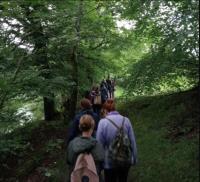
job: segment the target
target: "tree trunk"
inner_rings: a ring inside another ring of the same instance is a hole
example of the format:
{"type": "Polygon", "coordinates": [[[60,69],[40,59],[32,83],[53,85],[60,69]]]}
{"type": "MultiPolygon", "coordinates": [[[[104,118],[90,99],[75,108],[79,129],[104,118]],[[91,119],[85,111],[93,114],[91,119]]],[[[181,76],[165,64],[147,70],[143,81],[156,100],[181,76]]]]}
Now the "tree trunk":
{"type": "Polygon", "coordinates": [[[76,111],[76,107],[78,94],[78,67],[76,53],[75,51],[77,50],[75,46],[74,47],[72,53],[72,55],[70,61],[73,68],[72,77],[73,81],[75,84],[76,85],[72,86],[71,93],[69,97],[63,102],[64,104],[63,103],[64,109],[64,119],[66,122],[71,120],[74,116],[76,111]]]}
{"type": "Polygon", "coordinates": [[[43,97],[44,107],[44,119],[47,121],[53,120],[55,115],[55,104],[53,99],[50,99],[46,97],[43,97]]]}
{"type": "MultiPolygon", "coordinates": [[[[48,39],[47,41],[47,39],[43,33],[39,33],[42,32],[43,32],[42,26],[40,24],[40,31],[41,32],[36,33],[35,39],[36,37],[35,45],[36,52],[35,50],[36,57],[36,61],[42,66],[41,71],[44,70],[42,69],[49,70],[50,69],[48,64],[47,53],[47,47],[46,47],[48,39]]],[[[44,117],[46,121],[49,121],[54,119],[55,113],[55,109],[54,94],[50,91],[48,91],[47,95],[50,95],[51,97],[44,96],[43,98],[44,104],[44,117]]],[[[43,73],[40,75],[46,79],[50,79],[51,77],[50,73],[45,73],[47,72],[43,73]]]]}
{"type": "MultiPolygon", "coordinates": [[[[34,51],[35,64],[40,67],[41,74],[40,74],[44,79],[50,79],[51,77],[50,73],[46,71],[49,70],[50,70],[48,62],[47,53],[47,48],[48,38],[44,32],[40,19],[35,19],[33,15],[32,17],[32,13],[37,9],[42,6],[36,4],[33,11],[30,11],[29,6],[25,7],[27,18],[30,22],[30,24],[27,28],[29,29],[30,27],[34,30],[32,34],[31,35],[33,39],[35,45],[34,46],[34,51]],[[45,70],[45,72],[42,71],[45,70]]],[[[54,119],[55,114],[55,110],[54,95],[51,91],[47,91],[49,92],[45,94],[47,95],[43,97],[44,105],[44,116],[45,120],[49,121],[54,119]]]]}
{"type": "Polygon", "coordinates": [[[78,59],[78,55],[80,39],[80,26],[82,14],[83,2],[84,1],[80,0],[78,5],[77,16],[75,23],[75,31],[76,41],[73,47],[71,56],[70,61],[71,64],[73,69],[72,74],[72,79],[75,84],[72,88],[71,93],[71,94],[67,100],[66,99],[65,108],[65,114],[67,117],[65,118],[65,122],[66,120],[70,121],[74,116],[76,111],[76,107],[78,95],[78,59]]]}

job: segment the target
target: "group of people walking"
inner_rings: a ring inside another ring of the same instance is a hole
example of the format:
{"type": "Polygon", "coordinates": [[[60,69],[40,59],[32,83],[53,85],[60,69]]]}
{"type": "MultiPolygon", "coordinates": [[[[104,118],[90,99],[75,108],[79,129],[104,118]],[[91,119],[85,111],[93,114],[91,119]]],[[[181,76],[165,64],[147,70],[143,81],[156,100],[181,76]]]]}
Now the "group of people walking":
{"type": "Polygon", "coordinates": [[[103,79],[99,85],[97,85],[93,86],[91,90],[86,91],[84,97],[90,100],[91,101],[92,107],[95,113],[100,116],[100,113],[102,105],[104,104],[107,99],[112,98],[114,99],[115,83],[116,85],[115,77],[114,79],[110,79],[109,75],[107,79],[103,79]]]}
{"type": "MultiPolygon", "coordinates": [[[[95,98],[89,97],[83,98],[80,102],[81,110],[74,118],[71,126],[69,130],[67,153],[67,162],[69,166],[69,181],[92,182],[100,181],[101,182],[127,182],[128,174],[131,165],[135,165],[137,161],[137,153],[136,142],[134,132],[129,118],[122,116],[116,109],[115,105],[114,94],[108,92],[108,97],[104,100],[101,99],[102,101],[99,108],[94,107],[95,103],[95,98]],[[91,160],[92,158],[94,162],[94,166],[93,164],[91,160]],[[130,150],[127,149],[128,146],[130,150]],[[87,170],[84,168],[89,168],[87,170]],[[85,170],[87,172],[82,172],[85,170]]],[[[103,80],[100,87],[106,87],[103,80]]],[[[92,91],[90,95],[92,96],[92,91]]]]}

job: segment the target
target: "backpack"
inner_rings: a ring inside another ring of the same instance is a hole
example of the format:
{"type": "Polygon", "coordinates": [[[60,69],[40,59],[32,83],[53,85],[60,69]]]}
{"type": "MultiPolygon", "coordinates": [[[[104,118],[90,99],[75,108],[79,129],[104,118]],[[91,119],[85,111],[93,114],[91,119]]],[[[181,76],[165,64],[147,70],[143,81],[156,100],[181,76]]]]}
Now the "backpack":
{"type": "Polygon", "coordinates": [[[94,98],[94,104],[96,104],[100,105],[102,103],[101,98],[101,94],[97,94],[94,98]]]}
{"type": "Polygon", "coordinates": [[[80,153],[77,158],[75,166],[71,174],[71,182],[99,182],[99,178],[96,167],[93,157],[91,154],[92,153],[80,153]]]}
{"type": "Polygon", "coordinates": [[[113,167],[124,167],[131,164],[132,152],[130,140],[128,136],[124,130],[124,125],[125,119],[123,116],[123,120],[122,125],[120,128],[118,125],[117,126],[115,122],[108,118],[105,119],[109,120],[117,129],[117,132],[115,137],[109,146],[108,151],[108,159],[109,157],[112,161],[113,167]]]}

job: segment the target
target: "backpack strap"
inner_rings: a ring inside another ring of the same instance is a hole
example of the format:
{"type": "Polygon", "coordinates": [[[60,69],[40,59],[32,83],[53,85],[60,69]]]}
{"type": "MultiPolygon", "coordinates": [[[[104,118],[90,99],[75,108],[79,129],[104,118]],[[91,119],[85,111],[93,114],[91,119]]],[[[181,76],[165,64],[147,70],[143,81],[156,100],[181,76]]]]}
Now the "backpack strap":
{"type": "Polygon", "coordinates": [[[120,127],[112,120],[109,118],[104,118],[108,120],[119,130],[122,128],[123,128],[125,120],[125,117],[123,117],[122,126],[120,127]]]}
{"type": "Polygon", "coordinates": [[[93,147],[86,149],[82,152],[80,153],[87,153],[87,154],[91,153],[91,152],[94,147],[93,145],[93,147]]]}
{"type": "Polygon", "coordinates": [[[85,110],[84,112],[83,110],[83,114],[87,114],[91,115],[91,112],[89,110],[85,110]]]}
{"type": "Polygon", "coordinates": [[[125,117],[123,117],[122,125],[122,129],[124,127],[125,119],[125,117]]]}
{"type": "Polygon", "coordinates": [[[91,147],[87,149],[86,149],[81,152],[78,153],[77,156],[81,154],[87,154],[91,153],[91,152],[96,145],[91,147]]]}

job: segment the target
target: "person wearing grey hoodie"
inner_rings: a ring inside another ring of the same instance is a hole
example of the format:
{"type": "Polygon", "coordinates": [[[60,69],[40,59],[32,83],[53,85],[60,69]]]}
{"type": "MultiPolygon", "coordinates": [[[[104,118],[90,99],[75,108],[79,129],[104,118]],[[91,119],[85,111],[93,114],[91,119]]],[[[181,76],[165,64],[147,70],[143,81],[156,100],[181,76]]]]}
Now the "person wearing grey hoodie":
{"type": "Polygon", "coordinates": [[[95,123],[93,119],[90,115],[84,114],[80,119],[79,127],[82,133],[81,136],[79,136],[75,138],[71,141],[70,142],[67,149],[67,163],[69,166],[69,173],[70,175],[75,166],[76,160],[78,156],[80,153],[89,152],[92,154],[94,161],[96,166],[97,172],[101,180],[101,175],[100,175],[104,159],[104,151],[102,146],[96,139],[91,136],[94,128],[95,123]]]}

